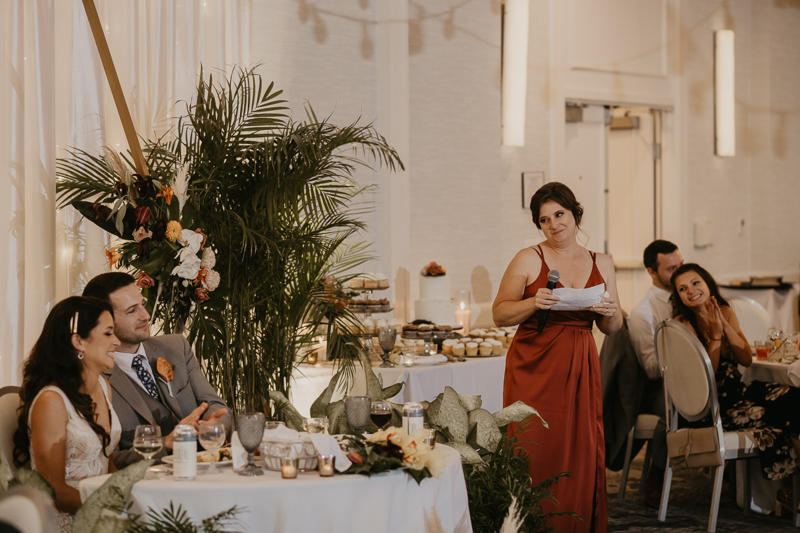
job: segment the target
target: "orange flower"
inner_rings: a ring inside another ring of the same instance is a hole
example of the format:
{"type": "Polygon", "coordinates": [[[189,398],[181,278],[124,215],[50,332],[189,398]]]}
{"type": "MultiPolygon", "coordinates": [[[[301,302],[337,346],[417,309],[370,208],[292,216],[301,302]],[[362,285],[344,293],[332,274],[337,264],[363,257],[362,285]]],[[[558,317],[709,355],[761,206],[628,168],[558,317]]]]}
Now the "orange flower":
{"type": "Polygon", "coordinates": [[[195,286],[205,282],[206,281],[207,271],[203,269],[200,269],[198,273],[197,278],[192,282],[195,286]]]}
{"type": "Polygon", "coordinates": [[[117,263],[121,257],[121,254],[117,253],[115,248],[110,250],[106,248],[105,252],[109,265],[109,269],[114,269],[117,263]]]}
{"type": "Polygon", "coordinates": [[[168,205],[171,205],[171,201],[174,194],[173,188],[166,186],[162,186],[159,193],[157,193],[156,197],[164,197],[168,205]]]}

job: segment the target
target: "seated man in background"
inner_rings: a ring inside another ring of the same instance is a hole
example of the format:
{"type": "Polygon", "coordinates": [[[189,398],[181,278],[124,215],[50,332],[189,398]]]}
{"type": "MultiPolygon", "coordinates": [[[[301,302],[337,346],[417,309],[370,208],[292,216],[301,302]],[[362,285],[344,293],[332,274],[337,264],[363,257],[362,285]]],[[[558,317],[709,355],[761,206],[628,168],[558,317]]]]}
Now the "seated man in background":
{"type": "Polygon", "coordinates": [[[658,324],[673,316],[673,308],[669,299],[671,291],[670,280],[672,273],[684,262],[676,244],[663,240],[656,240],[647,246],[643,255],[644,266],[652,279],[652,284],[642,301],[635,306],[627,320],[631,343],[641,366],[650,380],[644,388],[640,412],[657,415],[662,419],[656,428],[653,443],[652,464],[645,487],[645,503],[650,507],[659,508],[667,456],[666,435],[666,411],[663,384],[655,350],[654,335],[658,324]]]}
{"type": "Polygon", "coordinates": [[[182,335],[166,335],[151,338],[149,327],[150,316],[144,306],[144,300],[133,277],[126,273],[110,272],[95,277],[87,284],[82,296],[100,299],[111,304],[114,314],[114,332],[120,342],[119,350],[114,353],[115,367],[104,374],[114,390],[114,407],[123,428],[118,450],[114,457],[116,468],[122,468],[143,458],[132,449],[135,429],[138,425],[160,425],[165,447],[155,458],[165,456],[172,448],[172,431],[179,424],[196,425],[201,418],[210,419],[219,418],[229,433],[231,428],[231,416],[224,401],[218,396],[203,374],[190,345],[182,335]]]}

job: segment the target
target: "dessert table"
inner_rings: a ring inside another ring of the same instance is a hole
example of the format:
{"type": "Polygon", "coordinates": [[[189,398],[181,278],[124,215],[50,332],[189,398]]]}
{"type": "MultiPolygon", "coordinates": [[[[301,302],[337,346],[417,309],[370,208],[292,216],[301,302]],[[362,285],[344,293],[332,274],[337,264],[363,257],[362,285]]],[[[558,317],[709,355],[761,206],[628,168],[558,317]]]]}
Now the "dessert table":
{"type": "MultiPolygon", "coordinates": [[[[397,404],[412,401],[431,401],[449,385],[461,394],[481,395],[484,408],[493,413],[503,408],[503,384],[506,356],[468,358],[465,362],[449,362],[436,365],[417,365],[413,367],[396,366],[392,368],[382,368],[373,364],[373,371],[382,378],[384,387],[401,381],[406,384],[398,395],[391,400],[397,404]]],[[[330,362],[314,365],[302,365],[294,372],[290,401],[302,415],[308,415],[312,404],[328,385],[334,373],[334,367],[330,362]]],[[[348,394],[359,395],[364,393],[366,388],[363,370],[359,367],[356,371],[356,380],[348,394]]],[[[333,399],[340,399],[345,395],[345,391],[337,391],[333,399]]]]}
{"type": "MultiPolygon", "coordinates": [[[[446,455],[446,468],[438,479],[427,478],[419,485],[403,471],[394,471],[370,477],[359,475],[339,475],[327,478],[320,477],[316,472],[300,473],[296,479],[282,480],[280,473],[265,470],[265,475],[252,477],[239,476],[229,467],[224,467],[219,474],[200,475],[193,481],[175,481],[170,477],[136,482],[132,490],[132,512],[144,516],[149,508],[159,511],[169,507],[170,502],[183,508],[195,523],[237,505],[241,510],[237,517],[241,531],[285,533],[305,531],[316,531],[334,533],[357,533],[425,531],[425,514],[436,510],[445,532],[468,533],[472,531],[465,483],[459,453],[444,445],[436,445],[446,455]]],[[[107,480],[110,474],[81,480],[79,489],[83,502],[107,480]]]]}

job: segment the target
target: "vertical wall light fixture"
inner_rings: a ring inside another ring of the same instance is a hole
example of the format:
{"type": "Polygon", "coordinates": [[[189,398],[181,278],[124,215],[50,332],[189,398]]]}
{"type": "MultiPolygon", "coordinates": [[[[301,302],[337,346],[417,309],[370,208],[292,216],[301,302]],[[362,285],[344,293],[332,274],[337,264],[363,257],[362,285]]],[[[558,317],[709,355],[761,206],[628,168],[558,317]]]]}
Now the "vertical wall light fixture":
{"type": "Polygon", "coordinates": [[[529,0],[505,0],[503,27],[502,88],[502,144],[506,146],[524,146],[525,140],[525,127],[527,80],[528,35],[529,31],[529,0]]]}
{"type": "Polygon", "coordinates": [[[729,157],[735,155],[736,134],[735,129],[735,71],[734,30],[720,30],[715,32],[715,147],[716,155],[729,157]]]}

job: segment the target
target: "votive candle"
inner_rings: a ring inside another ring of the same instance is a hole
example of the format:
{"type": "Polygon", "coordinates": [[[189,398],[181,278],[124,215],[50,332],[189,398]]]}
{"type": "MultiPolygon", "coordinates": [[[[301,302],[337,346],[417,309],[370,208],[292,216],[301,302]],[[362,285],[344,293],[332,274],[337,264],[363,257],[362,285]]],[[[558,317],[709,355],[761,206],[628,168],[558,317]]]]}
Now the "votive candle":
{"type": "Polygon", "coordinates": [[[329,477],[334,476],[335,472],[335,461],[336,457],[332,455],[319,455],[318,460],[319,458],[318,472],[321,477],[329,477]]]}
{"type": "Polygon", "coordinates": [[[281,457],[281,472],[282,478],[287,479],[292,479],[296,478],[298,473],[298,469],[297,465],[298,459],[295,457],[281,457]]]}

